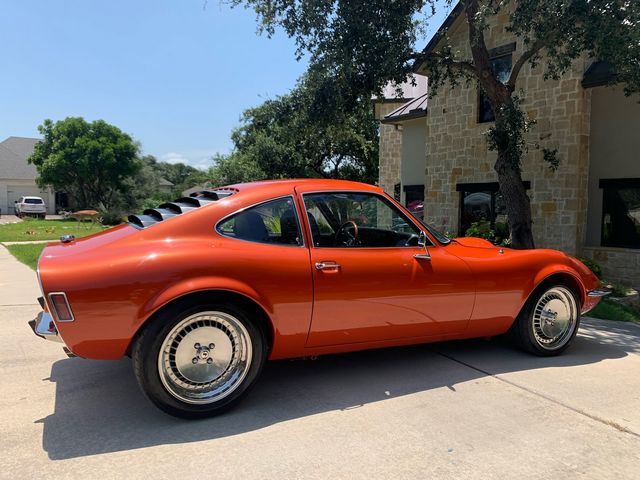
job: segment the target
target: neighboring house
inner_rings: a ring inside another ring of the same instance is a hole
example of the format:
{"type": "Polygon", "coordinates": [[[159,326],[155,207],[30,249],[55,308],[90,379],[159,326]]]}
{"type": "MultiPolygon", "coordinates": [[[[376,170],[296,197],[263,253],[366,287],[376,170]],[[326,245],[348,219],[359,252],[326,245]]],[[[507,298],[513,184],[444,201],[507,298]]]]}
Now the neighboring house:
{"type": "Polygon", "coordinates": [[[164,178],[160,178],[158,184],[158,191],[164,193],[171,193],[174,187],[174,184],[168,180],[164,178]]]}
{"type": "Polygon", "coordinates": [[[56,206],[55,194],[51,189],[40,190],[35,181],[38,174],[35,166],[26,161],[32,153],[38,139],[12,136],[0,143],[0,208],[3,214],[14,214],[14,202],[22,196],[37,196],[42,198],[46,204],[48,214],[54,214],[56,206]]]}
{"type": "MultiPolygon", "coordinates": [[[[556,248],[578,256],[592,258],[603,267],[606,278],[640,285],[640,103],[640,96],[625,97],[621,86],[605,87],[612,77],[606,64],[583,58],[574,62],[570,71],[557,81],[543,79],[543,67],[524,66],[515,89],[526,88],[523,108],[529,117],[538,120],[529,137],[532,147],[523,162],[522,176],[531,199],[534,238],[537,247],[556,248]],[[557,171],[551,171],[534,143],[557,149],[561,162],[557,171]]],[[[472,222],[506,223],[505,207],[499,192],[494,166],[496,154],[488,151],[483,134],[491,124],[492,112],[474,85],[460,85],[454,88],[443,87],[431,100],[424,94],[412,98],[379,100],[376,109],[380,122],[380,186],[406,204],[418,205],[423,200],[425,220],[454,235],[463,235],[472,222]]],[[[512,60],[522,54],[523,42],[505,30],[509,16],[504,14],[489,19],[490,25],[485,35],[497,72],[510,73],[512,60]]],[[[445,29],[463,58],[471,58],[466,21],[459,8],[455,8],[425,49],[435,49],[445,29]]],[[[416,74],[428,74],[424,65],[417,65],[416,74]]]]}
{"type": "Polygon", "coordinates": [[[210,187],[211,186],[204,184],[206,185],[197,185],[183,191],[182,194],[183,197],[187,197],[194,193],[204,190],[210,187]]]}

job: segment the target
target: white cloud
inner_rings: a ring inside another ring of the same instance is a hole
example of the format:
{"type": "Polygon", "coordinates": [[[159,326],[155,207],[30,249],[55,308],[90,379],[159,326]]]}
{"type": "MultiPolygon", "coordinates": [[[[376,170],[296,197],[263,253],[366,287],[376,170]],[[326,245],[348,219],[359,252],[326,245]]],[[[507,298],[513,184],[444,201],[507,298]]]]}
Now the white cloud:
{"type": "Polygon", "coordinates": [[[172,164],[182,163],[186,163],[188,162],[187,158],[183,155],[179,153],[175,152],[169,152],[160,156],[160,161],[166,162],[172,164]]]}
{"type": "Polygon", "coordinates": [[[204,170],[212,166],[212,157],[216,152],[212,150],[193,150],[195,151],[179,152],[169,152],[159,156],[159,160],[165,162],[173,164],[182,163],[192,166],[201,170],[204,170]]]}

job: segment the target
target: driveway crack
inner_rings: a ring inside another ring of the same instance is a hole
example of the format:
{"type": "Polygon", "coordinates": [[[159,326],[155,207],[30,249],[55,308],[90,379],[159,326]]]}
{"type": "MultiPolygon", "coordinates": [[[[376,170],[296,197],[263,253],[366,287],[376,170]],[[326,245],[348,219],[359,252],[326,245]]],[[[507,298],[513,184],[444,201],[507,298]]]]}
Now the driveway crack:
{"type": "Polygon", "coordinates": [[[544,393],[540,392],[487,371],[456,358],[440,351],[434,350],[432,351],[443,357],[474,370],[509,385],[529,393],[543,399],[570,410],[578,414],[627,434],[640,438],[640,434],[614,421],[607,419],[573,406],[544,393]]]}

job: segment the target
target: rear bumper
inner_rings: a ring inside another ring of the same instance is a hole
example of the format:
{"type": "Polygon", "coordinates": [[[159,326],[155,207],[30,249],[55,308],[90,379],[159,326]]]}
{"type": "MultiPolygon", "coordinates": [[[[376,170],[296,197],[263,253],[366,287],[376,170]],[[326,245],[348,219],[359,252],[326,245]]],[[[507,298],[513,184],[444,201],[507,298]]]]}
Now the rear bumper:
{"type": "Polygon", "coordinates": [[[52,317],[49,313],[43,311],[38,314],[36,318],[29,321],[28,323],[35,335],[49,341],[53,341],[59,343],[64,343],[59,335],[52,317]]]}

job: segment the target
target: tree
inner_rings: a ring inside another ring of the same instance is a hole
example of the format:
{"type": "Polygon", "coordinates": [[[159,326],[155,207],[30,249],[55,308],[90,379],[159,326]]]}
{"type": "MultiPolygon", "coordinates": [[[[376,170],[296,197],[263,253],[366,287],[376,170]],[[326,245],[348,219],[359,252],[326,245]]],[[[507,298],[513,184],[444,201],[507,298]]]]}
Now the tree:
{"type": "Polygon", "coordinates": [[[174,184],[174,190],[180,192],[197,184],[201,178],[201,171],[194,167],[181,163],[177,163],[173,164],[165,162],[156,162],[154,167],[160,177],[165,179],[174,184]]]}
{"type": "MultiPolygon", "coordinates": [[[[299,55],[309,51],[312,68],[323,70],[339,81],[345,105],[355,105],[390,82],[401,83],[412,70],[414,62],[426,62],[430,73],[430,94],[434,95],[445,83],[454,86],[460,82],[474,82],[483,90],[496,117],[495,125],[488,132],[489,148],[498,152],[494,167],[506,205],[513,247],[518,248],[533,248],[531,209],[521,177],[521,162],[526,150],[525,133],[531,124],[519,106],[525,92],[516,92],[516,81],[524,65],[543,62],[547,78],[558,78],[570,68],[572,61],[583,55],[609,62],[628,93],[640,90],[640,4],[635,0],[460,0],[456,8],[465,16],[471,52],[471,58],[460,58],[445,32],[439,39],[438,47],[428,52],[414,51],[414,43],[429,14],[440,8],[450,8],[455,0],[279,0],[232,0],[233,5],[250,5],[257,13],[261,28],[272,36],[279,25],[297,41],[299,55]],[[503,84],[492,70],[485,38],[489,16],[509,14],[509,29],[524,46],[524,53],[514,61],[509,79],[503,84]]],[[[554,162],[553,151],[547,151],[544,158],[554,162]]]]}
{"type": "Polygon", "coordinates": [[[264,178],[323,177],[356,179],[371,183],[376,180],[378,159],[378,134],[372,106],[369,102],[362,103],[347,111],[340,106],[339,96],[334,94],[336,86],[332,79],[316,71],[309,71],[290,93],[265,102],[260,106],[246,110],[242,117],[243,125],[231,133],[235,148],[232,157],[219,164],[219,168],[227,168],[231,162],[243,167],[243,171],[264,178]]]}
{"type": "Polygon", "coordinates": [[[212,159],[214,164],[207,172],[207,182],[213,186],[220,186],[266,179],[269,177],[262,171],[257,163],[250,157],[235,152],[229,155],[216,154],[212,159]]]}
{"type": "Polygon", "coordinates": [[[88,122],[80,117],[70,117],[56,123],[48,119],[37,128],[44,138],[36,143],[34,151],[28,161],[36,166],[38,173],[37,184],[42,187],[49,186],[72,195],[80,208],[97,208],[100,204],[111,209],[118,201],[120,195],[127,190],[127,180],[137,174],[142,166],[137,157],[139,148],[130,136],[102,120],[88,122]]]}

